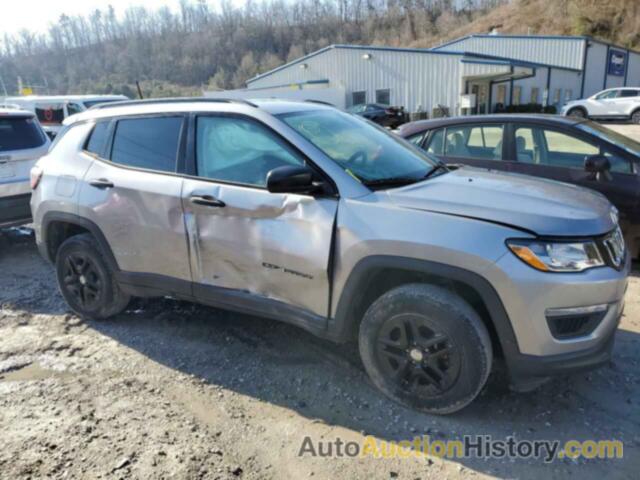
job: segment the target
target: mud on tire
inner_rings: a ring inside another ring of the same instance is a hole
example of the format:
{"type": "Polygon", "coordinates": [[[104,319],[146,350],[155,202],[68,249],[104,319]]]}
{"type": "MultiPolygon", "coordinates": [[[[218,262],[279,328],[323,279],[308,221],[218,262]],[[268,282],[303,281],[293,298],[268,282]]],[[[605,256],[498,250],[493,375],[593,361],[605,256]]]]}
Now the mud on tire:
{"type": "Polygon", "coordinates": [[[493,354],[490,337],[485,326],[476,311],[455,293],[439,286],[423,284],[408,284],[389,291],[376,300],[365,313],[359,330],[359,343],[360,353],[366,370],[375,385],[390,398],[413,408],[436,414],[446,414],[458,411],[473,401],[485,384],[491,370],[493,354]]]}

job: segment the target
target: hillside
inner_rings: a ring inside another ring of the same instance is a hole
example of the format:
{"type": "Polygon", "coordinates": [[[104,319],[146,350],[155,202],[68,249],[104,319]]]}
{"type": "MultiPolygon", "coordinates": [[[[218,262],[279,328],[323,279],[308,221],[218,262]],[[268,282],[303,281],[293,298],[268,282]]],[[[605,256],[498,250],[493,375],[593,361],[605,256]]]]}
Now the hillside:
{"type": "Polygon", "coordinates": [[[589,35],[629,47],[640,48],[640,2],[636,0],[292,0],[247,0],[243,8],[234,8],[226,1],[218,5],[202,0],[183,0],[178,11],[137,7],[116,13],[111,6],[80,17],[62,16],[44,32],[23,31],[14,36],[5,35],[0,38],[0,76],[9,94],[17,94],[19,77],[37,93],[122,93],[135,97],[135,82],[139,80],[146,96],[198,95],[203,89],[225,89],[242,87],[248,78],[333,43],[372,44],[398,46],[429,47],[470,33],[485,33],[496,27],[501,33],[522,34],[560,34],[589,35]]]}
{"type": "Polygon", "coordinates": [[[429,47],[441,42],[476,33],[487,33],[494,27],[504,34],[586,35],[631,48],[640,49],[640,1],[636,0],[516,0],[496,7],[485,14],[451,31],[439,39],[427,38],[412,42],[412,46],[421,47],[429,47]]]}

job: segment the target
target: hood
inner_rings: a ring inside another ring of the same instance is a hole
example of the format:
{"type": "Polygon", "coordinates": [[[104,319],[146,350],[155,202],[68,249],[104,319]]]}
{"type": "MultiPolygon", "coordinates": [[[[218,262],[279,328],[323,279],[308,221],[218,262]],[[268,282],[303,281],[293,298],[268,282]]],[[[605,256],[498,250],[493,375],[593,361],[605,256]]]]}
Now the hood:
{"type": "Polygon", "coordinates": [[[389,198],[398,206],[474,218],[511,226],[546,236],[593,236],[607,233],[615,228],[616,222],[613,207],[605,197],[598,193],[579,187],[555,181],[521,175],[467,167],[463,167],[423,182],[388,191],[389,198]]]}

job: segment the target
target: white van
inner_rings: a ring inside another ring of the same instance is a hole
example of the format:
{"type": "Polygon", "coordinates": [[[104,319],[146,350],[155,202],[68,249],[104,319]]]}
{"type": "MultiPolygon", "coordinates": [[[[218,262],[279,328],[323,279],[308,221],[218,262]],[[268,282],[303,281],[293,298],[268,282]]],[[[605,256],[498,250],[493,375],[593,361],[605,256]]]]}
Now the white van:
{"type": "Polygon", "coordinates": [[[77,95],[55,96],[31,96],[5,97],[0,103],[18,106],[22,109],[33,112],[37,117],[45,132],[53,139],[62,127],[64,119],[72,115],[86,110],[97,104],[117,101],[128,100],[128,97],[121,95],[77,95]]]}

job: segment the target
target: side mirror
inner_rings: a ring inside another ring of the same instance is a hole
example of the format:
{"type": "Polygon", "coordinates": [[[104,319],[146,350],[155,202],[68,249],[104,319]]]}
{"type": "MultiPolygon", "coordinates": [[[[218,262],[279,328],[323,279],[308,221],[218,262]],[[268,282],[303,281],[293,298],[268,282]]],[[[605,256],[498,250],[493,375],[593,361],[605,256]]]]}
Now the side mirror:
{"type": "Polygon", "coordinates": [[[611,166],[608,158],[602,155],[594,155],[585,157],[584,165],[585,171],[589,173],[593,179],[598,181],[605,180],[611,180],[610,170],[611,166]]]}
{"type": "Polygon", "coordinates": [[[267,188],[270,193],[285,193],[312,194],[322,192],[324,189],[322,183],[313,182],[314,173],[308,166],[281,166],[270,171],[267,175],[267,188]]]}

